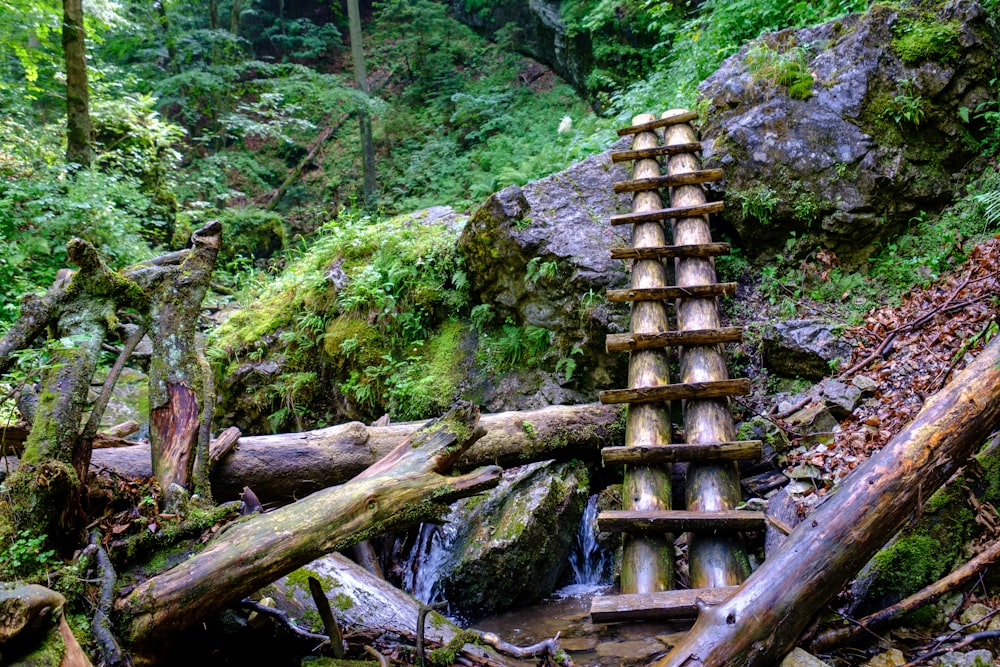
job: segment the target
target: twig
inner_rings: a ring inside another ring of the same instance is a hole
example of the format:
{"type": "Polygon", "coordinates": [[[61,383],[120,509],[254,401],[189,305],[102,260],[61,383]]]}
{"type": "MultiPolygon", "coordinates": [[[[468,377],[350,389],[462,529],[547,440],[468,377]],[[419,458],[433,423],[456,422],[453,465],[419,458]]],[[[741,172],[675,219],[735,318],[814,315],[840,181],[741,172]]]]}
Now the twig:
{"type": "Polygon", "coordinates": [[[99,396],[93,407],[92,411],[81,435],[81,441],[86,442],[91,441],[95,438],[106,408],[111,397],[114,386],[126,362],[146,333],[146,326],[140,326],[129,337],[114,364],[108,373],[99,396]]]}
{"type": "Polygon", "coordinates": [[[99,530],[93,530],[90,535],[89,549],[93,547],[95,560],[99,575],[100,587],[100,594],[91,624],[92,633],[101,657],[101,664],[112,666],[125,665],[131,665],[132,661],[122,651],[119,644],[112,631],[109,616],[112,608],[117,578],[113,565],[106,551],[101,544],[101,534],[99,530]]]}
{"type": "Polygon", "coordinates": [[[322,586],[318,579],[309,575],[308,580],[309,589],[329,640],[330,645],[335,658],[344,659],[344,647],[342,635],[322,586]]]}
{"type": "Polygon", "coordinates": [[[917,659],[902,666],[904,667],[916,667],[934,658],[949,652],[960,650],[978,641],[1000,637],[1000,630],[989,630],[974,633],[964,636],[961,640],[954,644],[949,646],[937,648],[921,656],[917,659]]]}
{"type": "Polygon", "coordinates": [[[373,657],[378,660],[380,667],[389,667],[389,661],[385,656],[370,645],[365,645],[364,648],[365,652],[373,657]]]}
{"type": "Polygon", "coordinates": [[[424,636],[426,615],[431,611],[442,608],[447,604],[443,602],[432,605],[421,604],[418,613],[416,633],[416,650],[419,667],[424,667],[425,663],[424,650],[424,636]]]}
{"type": "Polygon", "coordinates": [[[216,438],[212,440],[209,446],[209,456],[210,468],[215,466],[218,462],[230,453],[236,446],[241,435],[240,429],[236,427],[228,427],[220,433],[216,438]]]}
{"type": "Polygon", "coordinates": [[[518,658],[527,658],[541,656],[550,656],[555,664],[563,665],[565,667],[575,667],[572,661],[563,651],[561,656],[558,642],[559,634],[558,631],[555,636],[532,645],[524,647],[519,647],[504,641],[494,633],[480,633],[482,641],[503,654],[518,658]]]}
{"type": "Polygon", "coordinates": [[[263,615],[269,616],[281,622],[289,632],[298,637],[304,639],[317,642],[325,642],[330,641],[328,637],[324,635],[307,631],[299,627],[289,619],[286,613],[278,609],[268,607],[250,599],[245,599],[240,602],[240,606],[263,615]]]}

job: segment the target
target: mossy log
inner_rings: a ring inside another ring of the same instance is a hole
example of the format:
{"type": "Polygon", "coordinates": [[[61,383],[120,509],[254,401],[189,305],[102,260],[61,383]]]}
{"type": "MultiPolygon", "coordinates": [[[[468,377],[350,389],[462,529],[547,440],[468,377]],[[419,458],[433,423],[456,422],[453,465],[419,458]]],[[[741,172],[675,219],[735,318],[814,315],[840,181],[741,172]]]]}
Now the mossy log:
{"type": "Polygon", "coordinates": [[[496,466],[484,467],[462,476],[445,476],[464,451],[484,434],[476,407],[461,404],[439,419],[429,423],[367,470],[341,486],[329,488],[274,511],[256,515],[231,528],[186,561],[142,583],[116,601],[116,611],[130,646],[139,656],[152,661],[162,646],[176,640],[178,632],[201,622],[267,584],[325,554],[342,550],[361,540],[422,521],[439,520],[447,511],[449,502],[497,485],[503,470],[496,466]]]}
{"type": "MultiPolygon", "coordinates": [[[[307,432],[240,437],[234,450],[220,461],[212,470],[212,491],[217,500],[237,499],[244,486],[250,486],[263,503],[285,502],[346,481],[368,468],[428,423],[422,420],[376,427],[353,422],[307,432]]],[[[620,408],[598,404],[584,404],[482,415],[480,423],[488,432],[460,457],[457,464],[461,470],[492,464],[508,467],[551,458],[599,460],[601,448],[621,443],[620,408]]],[[[150,476],[149,445],[94,450],[92,462],[96,469],[106,468],[128,477],[150,476]]]]}
{"type": "Polygon", "coordinates": [[[853,471],[811,517],[804,520],[726,602],[703,610],[691,631],[656,667],[762,666],[776,664],[794,645],[819,610],[850,580],[923,501],[965,464],[978,446],[1000,425],[1000,339],[987,346],[978,357],[943,390],[927,400],[919,414],[877,454],[853,471]]]}

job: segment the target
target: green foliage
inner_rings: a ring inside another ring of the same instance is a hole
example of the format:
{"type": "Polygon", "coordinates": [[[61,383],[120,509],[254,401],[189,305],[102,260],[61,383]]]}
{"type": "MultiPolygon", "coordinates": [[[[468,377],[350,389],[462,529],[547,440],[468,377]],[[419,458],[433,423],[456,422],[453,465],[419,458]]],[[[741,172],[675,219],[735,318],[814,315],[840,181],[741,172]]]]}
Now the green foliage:
{"type": "Polygon", "coordinates": [[[889,100],[879,114],[882,120],[890,120],[898,125],[909,123],[917,127],[924,116],[926,112],[925,106],[926,102],[921,96],[914,94],[913,82],[908,79],[899,80],[900,92],[889,100]]]}
{"type": "Polygon", "coordinates": [[[0,553],[0,570],[14,577],[28,577],[53,568],[60,562],[54,550],[46,548],[47,535],[32,535],[30,531],[24,530],[17,533],[14,538],[0,553]]]}
{"type": "Polygon", "coordinates": [[[960,52],[959,37],[961,33],[961,26],[958,21],[942,22],[934,16],[915,15],[906,11],[900,15],[899,20],[894,27],[894,34],[891,47],[905,64],[912,66],[928,60],[946,63],[957,58],[960,52]]]}
{"type": "Polygon", "coordinates": [[[746,60],[748,69],[754,81],[764,81],[776,85],[788,87],[789,96],[795,99],[805,100],[812,96],[813,77],[808,68],[809,54],[808,50],[800,46],[793,46],[781,51],[762,41],[756,44],[748,50],[746,60]]]}
{"type": "Polygon", "coordinates": [[[744,191],[734,191],[729,195],[740,204],[740,213],[745,220],[755,220],[765,227],[773,222],[772,215],[775,207],[780,201],[778,193],[766,186],[758,186],[744,191]]]}
{"type": "Polygon", "coordinates": [[[555,260],[543,261],[541,257],[533,257],[527,262],[524,281],[527,285],[532,286],[541,281],[548,281],[554,279],[558,272],[558,264],[555,260]]]}
{"type": "Polygon", "coordinates": [[[477,351],[477,361],[490,372],[498,374],[514,369],[528,369],[536,366],[541,362],[551,343],[552,332],[545,328],[529,325],[522,327],[517,325],[511,318],[507,318],[498,331],[481,334],[480,345],[477,351]]]}
{"type": "Polygon", "coordinates": [[[285,21],[278,20],[260,33],[260,37],[281,54],[283,61],[299,61],[315,59],[344,48],[341,32],[333,22],[315,25],[309,18],[304,17],[285,21]]]}

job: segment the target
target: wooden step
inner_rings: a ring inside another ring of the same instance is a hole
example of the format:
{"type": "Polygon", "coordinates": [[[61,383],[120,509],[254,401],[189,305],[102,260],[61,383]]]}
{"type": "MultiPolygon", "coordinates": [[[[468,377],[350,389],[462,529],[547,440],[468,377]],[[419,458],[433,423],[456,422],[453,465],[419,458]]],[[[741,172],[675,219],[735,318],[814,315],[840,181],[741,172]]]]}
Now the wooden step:
{"type": "Polygon", "coordinates": [[[614,193],[638,192],[685,185],[692,185],[721,180],[723,176],[723,169],[707,169],[680,174],[651,177],[617,182],[613,184],[614,193]]]}
{"type": "Polygon", "coordinates": [[[605,404],[666,402],[664,401],[703,399],[748,395],[750,391],[750,382],[748,378],[694,383],[673,384],[651,387],[607,390],[599,392],[599,400],[605,404]]]}
{"type": "Polygon", "coordinates": [[[595,623],[607,623],[640,620],[692,619],[697,617],[698,613],[702,607],[720,604],[728,600],[739,587],[735,586],[712,588],[674,590],[643,594],[627,594],[599,596],[592,599],[591,608],[591,620],[595,623]]]}
{"type": "Polygon", "coordinates": [[[610,334],[606,336],[606,348],[607,352],[652,349],[681,346],[709,345],[740,342],[743,336],[742,327],[722,327],[724,328],[682,331],[671,331],[655,333],[632,333],[610,334]]]}
{"type": "Polygon", "coordinates": [[[716,242],[716,243],[662,246],[657,246],[641,248],[614,248],[610,250],[610,258],[623,260],[636,259],[658,259],[682,257],[684,258],[693,257],[701,258],[719,256],[729,254],[731,247],[729,243],[716,242]]]}
{"type": "Polygon", "coordinates": [[[694,461],[703,462],[759,459],[763,457],[762,441],[756,440],[709,443],[625,446],[607,447],[602,449],[602,457],[605,464],[649,465],[682,461],[694,461]]]}
{"type": "Polygon", "coordinates": [[[677,124],[688,122],[697,118],[699,113],[692,111],[687,111],[681,113],[649,122],[618,129],[617,132],[618,136],[625,136],[677,124]]]}
{"type": "Polygon", "coordinates": [[[724,201],[717,201],[704,204],[658,209],[643,212],[614,215],[610,217],[610,225],[631,224],[660,221],[674,218],[691,217],[719,213],[724,209],[724,201]]]}
{"type": "Polygon", "coordinates": [[[599,513],[597,519],[598,530],[605,532],[645,532],[668,533],[694,532],[698,533],[735,532],[762,530],[766,527],[765,512],[737,510],[713,511],[709,512],[681,510],[610,510],[599,513]]]}
{"type": "Polygon", "coordinates": [[[617,151],[611,152],[611,158],[613,163],[617,163],[642,159],[649,159],[664,156],[670,156],[685,153],[693,153],[702,151],[702,147],[700,141],[680,144],[656,146],[651,148],[617,151]]]}
{"type": "Polygon", "coordinates": [[[609,301],[615,302],[643,301],[688,298],[709,298],[721,296],[735,296],[737,286],[735,282],[702,285],[684,286],[673,286],[642,288],[633,288],[617,290],[608,290],[606,294],[609,301]]]}

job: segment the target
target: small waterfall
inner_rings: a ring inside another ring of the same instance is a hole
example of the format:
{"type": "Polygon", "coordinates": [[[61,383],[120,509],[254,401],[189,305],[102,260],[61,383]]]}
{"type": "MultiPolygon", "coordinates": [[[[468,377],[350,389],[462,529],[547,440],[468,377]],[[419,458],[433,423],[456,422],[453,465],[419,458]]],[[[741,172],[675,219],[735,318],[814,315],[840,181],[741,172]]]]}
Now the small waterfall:
{"type": "Polygon", "coordinates": [[[437,587],[443,565],[446,563],[450,554],[449,550],[455,534],[455,529],[451,524],[439,525],[425,523],[420,525],[418,536],[406,563],[406,576],[403,582],[403,589],[419,601],[429,604],[437,601],[440,593],[437,587]]]}
{"type": "Polygon", "coordinates": [[[597,503],[598,495],[589,496],[579,527],[573,549],[570,554],[569,559],[573,574],[573,580],[567,588],[575,592],[600,586],[609,583],[612,573],[612,554],[602,547],[597,540],[597,503]]]}

